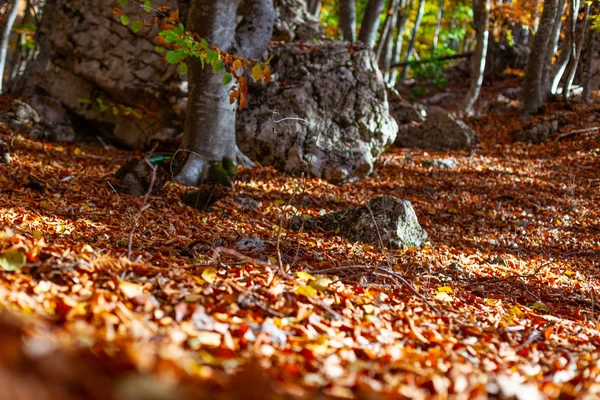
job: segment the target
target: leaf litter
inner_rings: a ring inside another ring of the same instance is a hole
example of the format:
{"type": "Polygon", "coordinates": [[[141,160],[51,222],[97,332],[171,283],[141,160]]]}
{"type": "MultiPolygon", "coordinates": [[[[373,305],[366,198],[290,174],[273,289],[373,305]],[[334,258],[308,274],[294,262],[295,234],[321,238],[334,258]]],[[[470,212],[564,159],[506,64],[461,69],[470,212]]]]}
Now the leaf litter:
{"type": "MultiPolygon", "coordinates": [[[[600,395],[600,302],[598,298],[600,277],[600,138],[594,131],[537,146],[509,142],[506,116],[491,116],[470,122],[482,134],[482,145],[471,154],[393,149],[382,158],[375,177],[337,188],[321,180],[287,176],[265,166],[241,171],[236,187],[208,213],[192,209],[178,199],[186,189],[170,182],[142,208],[142,199],[115,193],[110,176],[132,153],[79,145],[39,143],[17,135],[11,164],[0,167],[0,314],[0,381],[11,380],[6,393],[54,398],[158,398],[263,398],[475,398],[496,397],[533,398],[595,397],[600,395]],[[361,204],[382,193],[410,199],[432,243],[423,249],[385,250],[375,246],[349,242],[330,233],[287,230],[284,223],[291,211],[312,216],[361,204]],[[430,159],[454,159],[452,168],[431,167],[430,159]],[[27,185],[34,180],[43,191],[27,185]],[[287,204],[293,194],[298,201],[287,204]]],[[[13,133],[2,127],[0,138],[7,141],[13,133]]],[[[578,105],[582,114],[598,110],[578,105]]]]}

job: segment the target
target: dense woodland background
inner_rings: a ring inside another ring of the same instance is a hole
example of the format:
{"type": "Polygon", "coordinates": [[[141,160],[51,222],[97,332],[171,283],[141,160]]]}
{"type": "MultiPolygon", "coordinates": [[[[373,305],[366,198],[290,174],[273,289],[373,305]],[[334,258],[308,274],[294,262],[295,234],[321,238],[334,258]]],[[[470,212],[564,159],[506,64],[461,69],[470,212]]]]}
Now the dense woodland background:
{"type": "Polygon", "coordinates": [[[289,0],[0,0],[0,395],[0,399],[111,399],[516,398],[597,398],[600,394],[600,210],[600,18],[598,1],[564,0],[345,0],[341,1],[289,0]]]}

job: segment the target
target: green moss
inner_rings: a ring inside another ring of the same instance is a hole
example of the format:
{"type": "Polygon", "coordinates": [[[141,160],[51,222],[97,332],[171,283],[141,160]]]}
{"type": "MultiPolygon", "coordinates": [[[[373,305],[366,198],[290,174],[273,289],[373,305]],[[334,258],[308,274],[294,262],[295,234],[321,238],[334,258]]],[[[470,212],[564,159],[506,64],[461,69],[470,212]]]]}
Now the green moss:
{"type": "Polygon", "coordinates": [[[232,179],[235,174],[231,175],[230,172],[229,162],[226,162],[226,160],[221,160],[217,161],[210,162],[206,175],[205,179],[205,183],[211,184],[215,184],[224,186],[229,187],[233,187],[232,179]]]}

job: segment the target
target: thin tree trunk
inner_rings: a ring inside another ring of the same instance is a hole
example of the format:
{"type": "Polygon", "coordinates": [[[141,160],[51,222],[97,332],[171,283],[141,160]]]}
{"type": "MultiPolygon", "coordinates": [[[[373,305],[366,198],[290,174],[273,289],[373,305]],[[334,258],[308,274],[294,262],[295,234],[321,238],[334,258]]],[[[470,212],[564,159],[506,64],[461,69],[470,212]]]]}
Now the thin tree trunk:
{"type": "MultiPolygon", "coordinates": [[[[391,65],[389,66],[399,63],[401,59],[402,48],[403,44],[403,37],[406,26],[408,20],[407,16],[407,12],[410,8],[411,3],[407,4],[407,0],[401,0],[401,4],[398,11],[396,28],[397,30],[397,34],[396,41],[393,47],[391,65]]],[[[398,69],[393,69],[386,78],[386,79],[390,85],[395,86],[397,79],[399,74],[398,69]]]]}
{"type": "MultiPolygon", "coordinates": [[[[553,94],[551,80],[553,68],[553,59],[558,48],[558,45],[562,28],[562,18],[564,11],[565,0],[559,0],[559,2],[549,45],[549,50],[546,55],[546,62],[544,66],[542,81],[543,82],[544,100],[546,100],[550,94],[553,94]]],[[[559,65],[558,61],[555,65],[559,65]]]]}
{"type": "Polygon", "coordinates": [[[383,61],[382,68],[384,72],[384,80],[387,82],[389,79],[395,40],[397,34],[396,29],[400,8],[400,0],[395,0],[395,6],[392,10],[393,16],[392,15],[391,29],[386,42],[384,51],[383,56],[383,61]]]}
{"type": "Polygon", "coordinates": [[[8,14],[7,20],[2,33],[2,38],[0,44],[0,92],[2,94],[4,73],[8,54],[8,48],[11,32],[18,14],[18,10],[22,1],[23,0],[14,0],[11,8],[8,14]]]}
{"type": "Polygon", "coordinates": [[[316,16],[319,16],[322,2],[321,0],[311,0],[308,5],[309,6],[308,9],[310,13],[316,16]]]}
{"type": "Polygon", "coordinates": [[[463,110],[468,115],[472,114],[474,105],[479,96],[483,81],[486,62],[489,33],[488,23],[489,25],[490,0],[478,0],[478,10],[476,11],[477,17],[477,24],[476,28],[477,34],[477,40],[475,52],[475,56],[472,63],[470,86],[463,103],[463,110]]]}
{"type": "Polygon", "coordinates": [[[385,0],[369,0],[365,13],[359,35],[359,40],[366,44],[369,48],[373,48],[375,43],[380,21],[380,16],[383,10],[385,4],[385,0]]]}
{"type": "MultiPolygon", "coordinates": [[[[423,17],[425,5],[425,0],[419,0],[418,10],[415,22],[413,29],[411,39],[407,51],[406,62],[410,61],[410,57],[415,45],[418,32],[423,17]]],[[[402,71],[400,78],[402,80],[406,79],[410,68],[410,64],[407,64],[402,71]]]]}
{"type": "Polygon", "coordinates": [[[437,49],[440,31],[441,31],[441,24],[443,15],[444,7],[444,0],[439,0],[438,7],[438,9],[436,19],[436,25],[434,31],[432,43],[432,57],[435,57],[437,49]]]}
{"type": "MultiPolygon", "coordinates": [[[[585,35],[587,28],[588,17],[590,9],[590,3],[586,2],[584,13],[584,18],[581,23],[579,35],[576,39],[568,72],[563,90],[563,99],[566,103],[569,97],[569,93],[579,64],[581,53],[586,35],[585,35]]],[[[578,9],[576,10],[577,14],[578,14],[578,9]]]]}
{"type": "Polygon", "coordinates": [[[537,112],[544,106],[543,81],[543,70],[547,60],[546,54],[548,50],[552,28],[552,24],[555,20],[556,14],[558,10],[558,0],[545,0],[539,28],[534,38],[534,43],[528,60],[524,85],[524,112],[529,113],[537,112]]]}
{"type": "MultiPolygon", "coordinates": [[[[203,68],[199,60],[191,60],[189,74],[190,87],[187,116],[182,147],[186,161],[175,178],[179,182],[186,185],[196,185],[206,181],[230,186],[236,157],[235,128],[235,106],[229,103],[229,86],[225,86],[222,81],[222,73],[216,74],[209,68],[203,68]]],[[[206,0],[196,0],[191,3],[187,25],[189,30],[206,39],[212,45],[229,52],[235,52],[245,58],[259,57],[270,41],[275,14],[272,0],[254,0],[247,3],[248,13],[238,27],[236,33],[235,22],[238,6],[238,0],[221,0],[217,2],[206,0]]]]}
{"type": "Polygon", "coordinates": [[[596,32],[589,27],[587,31],[586,40],[587,45],[586,50],[585,64],[585,68],[583,72],[583,93],[582,97],[584,102],[588,104],[591,102],[591,94],[592,82],[594,59],[595,50],[596,32]]]}
{"type": "MultiPolygon", "coordinates": [[[[534,38],[539,26],[539,12],[540,0],[536,0],[535,6],[532,17],[533,17],[533,23],[531,28],[529,31],[529,38],[532,39],[534,38]]],[[[530,40],[528,44],[529,49],[532,50],[533,44],[533,40],[530,40]]]]}
{"type": "Polygon", "coordinates": [[[394,31],[396,20],[396,13],[399,2],[399,0],[391,0],[389,4],[388,8],[386,12],[386,17],[383,29],[380,35],[378,45],[377,43],[376,57],[379,62],[381,69],[385,72],[384,65],[385,61],[384,59],[385,55],[384,50],[387,52],[388,45],[392,40],[394,35],[394,31]]]}
{"type": "Polygon", "coordinates": [[[356,4],[355,0],[340,0],[340,23],[343,35],[343,39],[350,42],[356,42],[356,4]]]}

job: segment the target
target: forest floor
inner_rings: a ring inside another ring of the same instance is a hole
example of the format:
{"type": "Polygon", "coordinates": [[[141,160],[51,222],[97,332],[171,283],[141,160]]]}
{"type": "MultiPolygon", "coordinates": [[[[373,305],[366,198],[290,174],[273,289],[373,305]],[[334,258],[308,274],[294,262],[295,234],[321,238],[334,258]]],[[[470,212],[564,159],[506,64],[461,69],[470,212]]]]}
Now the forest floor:
{"type": "MultiPolygon", "coordinates": [[[[287,176],[265,166],[241,171],[235,189],[206,213],[190,208],[178,199],[186,188],[170,183],[158,194],[145,200],[114,192],[115,179],[110,177],[133,153],[77,143],[65,144],[35,142],[2,126],[0,139],[15,145],[10,165],[0,164],[0,267],[0,351],[0,399],[370,398],[597,398],[600,394],[600,131],[590,131],[559,137],[566,132],[600,125],[600,108],[575,104],[571,122],[542,146],[511,142],[509,133],[523,123],[517,110],[470,120],[482,139],[474,152],[428,152],[393,148],[379,159],[375,176],[358,183],[338,187],[321,180],[287,176]],[[312,215],[364,204],[369,198],[386,193],[410,200],[432,242],[423,249],[390,250],[348,241],[330,233],[287,231],[283,222],[294,212],[312,215]],[[433,166],[431,160],[453,159],[456,163],[448,168],[433,166]]],[[[563,107],[552,103],[549,113],[563,107]]]]}

